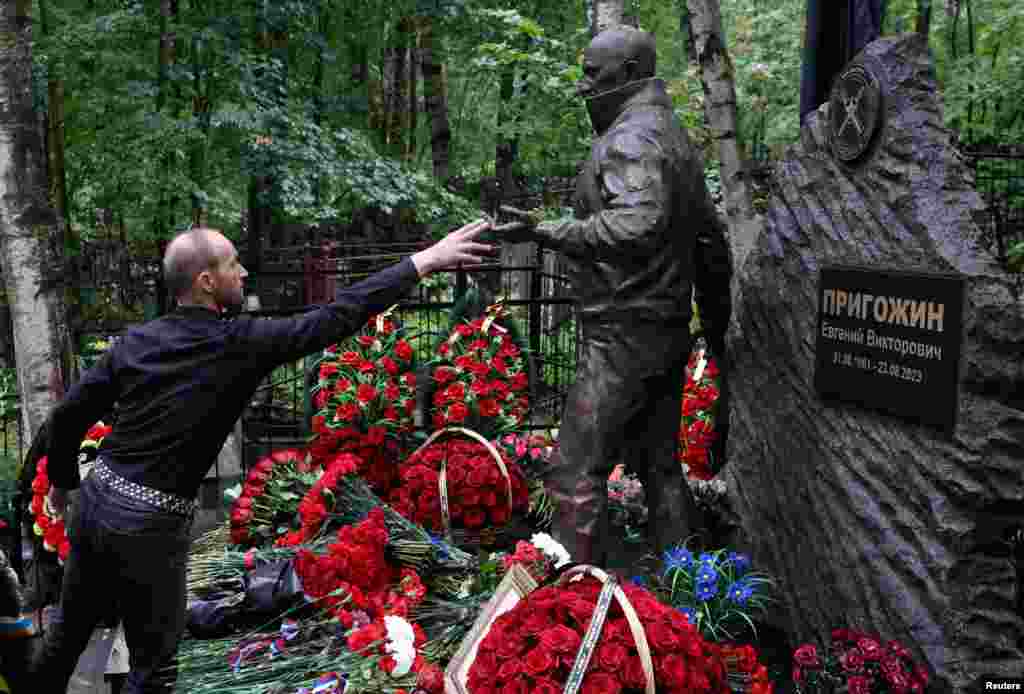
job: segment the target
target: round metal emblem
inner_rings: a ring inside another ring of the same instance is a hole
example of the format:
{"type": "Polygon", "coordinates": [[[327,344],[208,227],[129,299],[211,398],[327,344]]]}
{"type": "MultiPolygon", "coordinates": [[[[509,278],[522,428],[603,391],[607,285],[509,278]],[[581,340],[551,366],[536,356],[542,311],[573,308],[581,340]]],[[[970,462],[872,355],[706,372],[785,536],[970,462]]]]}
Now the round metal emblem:
{"type": "Polygon", "coordinates": [[[880,125],[882,117],[882,90],[878,79],[865,65],[857,64],[846,69],[837,77],[831,93],[829,110],[831,146],[834,156],[843,162],[853,162],[862,156],[868,149],[880,125]]]}

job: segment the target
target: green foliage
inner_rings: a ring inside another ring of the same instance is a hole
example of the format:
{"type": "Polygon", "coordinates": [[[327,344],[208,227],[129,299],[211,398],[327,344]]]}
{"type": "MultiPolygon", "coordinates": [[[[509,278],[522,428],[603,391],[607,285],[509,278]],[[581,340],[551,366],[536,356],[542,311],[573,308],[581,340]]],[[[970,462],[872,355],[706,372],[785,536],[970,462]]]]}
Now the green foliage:
{"type": "Polygon", "coordinates": [[[1011,245],[1007,252],[1008,265],[1011,272],[1024,273],[1024,241],[1018,241],[1011,245]]]}

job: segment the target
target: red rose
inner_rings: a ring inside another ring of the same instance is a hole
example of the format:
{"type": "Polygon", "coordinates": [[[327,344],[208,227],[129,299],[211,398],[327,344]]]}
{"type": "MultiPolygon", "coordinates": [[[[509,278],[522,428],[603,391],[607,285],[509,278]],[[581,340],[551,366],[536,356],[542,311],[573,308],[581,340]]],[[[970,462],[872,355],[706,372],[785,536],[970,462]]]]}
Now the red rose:
{"type": "Polygon", "coordinates": [[[815,644],[803,644],[794,651],[793,657],[795,662],[802,667],[813,668],[820,667],[820,661],[815,644]]]}
{"type": "Polygon", "coordinates": [[[250,509],[253,502],[251,497],[245,496],[241,496],[236,500],[235,505],[237,508],[250,509]]]}
{"type": "Polygon", "coordinates": [[[508,659],[499,667],[498,674],[498,679],[508,679],[517,674],[523,672],[519,658],[526,649],[526,642],[516,634],[506,631],[505,636],[497,646],[495,652],[498,657],[508,659]],[[509,663],[515,664],[510,666],[509,663]]]}
{"type": "Polygon", "coordinates": [[[506,505],[499,505],[489,509],[488,513],[490,520],[493,525],[504,525],[510,521],[511,517],[511,511],[506,505]]]}
{"type": "Polygon", "coordinates": [[[848,694],[870,694],[871,681],[867,676],[855,675],[847,678],[847,688],[848,694]]]}
{"type": "Polygon", "coordinates": [[[581,643],[581,637],[576,631],[567,626],[558,624],[542,632],[540,636],[540,641],[541,645],[555,653],[575,654],[578,650],[581,643]]]}
{"type": "Polygon", "coordinates": [[[368,403],[374,400],[377,396],[377,391],[371,384],[363,383],[357,387],[357,399],[361,402],[368,403]]]}
{"type": "Polygon", "coordinates": [[[653,651],[657,653],[669,653],[675,651],[679,646],[679,637],[670,625],[660,622],[647,623],[645,630],[650,644],[653,651]]]}
{"type": "Polygon", "coordinates": [[[231,514],[231,522],[237,525],[241,525],[250,521],[253,515],[251,510],[246,508],[235,508],[231,514]]]}
{"type": "Polygon", "coordinates": [[[890,654],[884,654],[880,661],[880,667],[883,673],[890,675],[899,672],[903,672],[904,670],[902,662],[897,656],[890,654]]]}
{"type": "Polygon", "coordinates": [[[363,360],[360,354],[354,351],[345,351],[340,357],[341,363],[347,366],[356,366],[363,360]]]}
{"type": "Polygon", "coordinates": [[[656,679],[661,683],[676,688],[682,688],[687,683],[688,671],[684,657],[677,653],[671,653],[658,659],[655,671],[656,679]]]}
{"type": "Polygon", "coordinates": [[[449,367],[443,367],[443,366],[435,369],[433,376],[434,380],[441,384],[445,384],[454,380],[456,376],[455,371],[449,367]]]}
{"type": "Polygon", "coordinates": [[[359,413],[358,406],[353,403],[345,403],[335,409],[335,419],[342,421],[351,421],[358,417],[359,413]]]}
{"type": "Polygon", "coordinates": [[[916,665],[914,668],[914,675],[915,679],[923,685],[927,685],[929,681],[929,675],[927,670],[925,666],[921,665],[916,665]]]}
{"type": "Polygon", "coordinates": [[[248,528],[244,526],[232,527],[230,533],[231,543],[237,545],[246,543],[249,539],[249,532],[248,528]]]}
{"type": "Polygon", "coordinates": [[[497,401],[491,398],[485,398],[479,401],[479,410],[481,415],[485,417],[493,417],[501,413],[501,408],[497,401]]]}
{"type": "Polygon", "coordinates": [[[522,372],[513,375],[510,380],[511,389],[518,391],[526,389],[529,386],[528,375],[522,372]]]}
{"type": "Polygon", "coordinates": [[[622,688],[621,684],[617,678],[609,673],[601,672],[591,672],[584,678],[581,690],[582,694],[619,694],[622,688]]]}
{"type": "Polygon", "coordinates": [[[453,423],[460,423],[465,420],[469,413],[468,409],[464,403],[460,402],[456,402],[449,407],[447,411],[447,421],[453,423]]]}
{"type": "Polygon", "coordinates": [[[366,374],[371,373],[376,370],[376,365],[372,361],[366,360],[361,360],[357,366],[357,368],[361,373],[366,374]]]}
{"type": "Polygon", "coordinates": [[[403,340],[398,340],[395,346],[394,351],[395,355],[400,359],[407,362],[411,361],[413,354],[413,350],[409,343],[403,340]]]}
{"type": "Polygon", "coordinates": [[[891,640],[886,645],[890,652],[899,657],[908,659],[912,659],[912,655],[908,649],[901,643],[895,640],[891,640]]]}
{"type": "Polygon", "coordinates": [[[598,649],[595,655],[597,664],[601,669],[611,672],[618,672],[625,664],[629,657],[629,653],[626,647],[622,644],[613,640],[612,642],[603,643],[598,649]]]}
{"type": "Polygon", "coordinates": [[[534,677],[538,677],[546,674],[557,666],[557,661],[548,650],[538,647],[531,650],[526,656],[524,660],[524,668],[526,673],[534,677]]]}
{"type": "Polygon", "coordinates": [[[348,391],[352,389],[352,383],[349,379],[341,378],[335,383],[334,392],[337,394],[343,394],[348,391]]]}
{"type": "Polygon", "coordinates": [[[335,364],[331,363],[323,363],[320,368],[319,375],[321,380],[325,380],[330,376],[335,374],[338,372],[338,368],[335,364]]]}
{"type": "Polygon", "coordinates": [[[453,382],[445,391],[445,398],[450,401],[461,401],[465,400],[466,394],[466,387],[464,383],[460,382],[453,382]]]}
{"type": "Polygon", "coordinates": [[[857,673],[861,671],[865,660],[856,648],[845,651],[840,655],[839,660],[843,670],[849,673],[857,673]]]}
{"type": "Polygon", "coordinates": [[[553,680],[548,678],[534,679],[532,694],[561,694],[565,689],[553,680]]]}
{"type": "Polygon", "coordinates": [[[882,650],[880,645],[875,639],[868,637],[862,637],[857,640],[857,648],[866,660],[879,660],[882,655],[882,650]]]}

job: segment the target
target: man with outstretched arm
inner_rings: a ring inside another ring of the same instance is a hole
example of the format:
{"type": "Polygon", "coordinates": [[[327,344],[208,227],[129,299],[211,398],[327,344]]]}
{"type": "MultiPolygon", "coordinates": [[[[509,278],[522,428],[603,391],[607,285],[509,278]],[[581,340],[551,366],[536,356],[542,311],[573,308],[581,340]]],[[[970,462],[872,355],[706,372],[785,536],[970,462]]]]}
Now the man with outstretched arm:
{"type": "Polygon", "coordinates": [[[202,228],[178,234],[168,246],[163,261],[164,281],[179,303],[172,313],[128,330],[70,390],[52,413],[47,469],[53,486],[46,502],[58,513],[65,512],[68,490],[78,486],[77,457],[79,443],[91,424],[118,404],[119,415],[112,432],[104,438],[94,470],[81,483],[81,493],[65,524],[72,549],[66,562],[61,602],[64,623],[48,632],[40,656],[33,666],[38,692],[63,693],[98,620],[114,612],[123,620],[132,664],[125,694],[171,692],[177,674],[172,662],[184,627],[186,570],[192,520],[199,486],[257,387],[278,366],[315,352],[354,334],[370,317],[397,302],[428,274],[445,267],[477,265],[493,253],[493,248],[474,239],[490,225],[483,219],[460,228],[432,246],[342,291],[334,302],[297,317],[273,319],[239,316],[245,272],[234,245],[217,230],[202,228]]]}

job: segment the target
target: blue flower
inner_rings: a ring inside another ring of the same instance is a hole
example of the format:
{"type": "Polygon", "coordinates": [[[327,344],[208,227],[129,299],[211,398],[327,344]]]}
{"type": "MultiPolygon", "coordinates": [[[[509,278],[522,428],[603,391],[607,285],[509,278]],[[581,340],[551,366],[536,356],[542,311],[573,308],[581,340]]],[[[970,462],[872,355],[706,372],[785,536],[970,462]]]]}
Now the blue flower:
{"type": "Polygon", "coordinates": [[[713,566],[715,561],[713,555],[706,553],[701,553],[698,558],[699,563],[713,566]]]}
{"type": "Polygon", "coordinates": [[[697,617],[696,610],[691,607],[679,607],[679,611],[687,617],[690,624],[695,625],[697,624],[697,617]]]}
{"type": "Polygon", "coordinates": [[[743,580],[739,580],[731,584],[727,592],[731,601],[739,605],[744,605],[752,595],[753,591],[753,586],[743,580]]]}
{"type": "Polygon", "coordinates": [[[636,575],[631,578],[632,583],[638,586],[645,587],[647,583],[645,577],[641,575],[636,575]]]}
{"type": "Polygon", "coordinates": [[[693,556],[691,552],[684,547],[677,547],[672,549],[666,550],[663,554],[663,560],[666,573],[674,569],[689,569],[693,563],[693,556]]]}
{"type": "Polygon", "coordinates": [[[450,557],[439,535],[435,535],[428,532],[428,536],[437,553],[439,560],[448,560],[450,557]]]}
{"type": "Polygon", "coordinates": [[[713,565],[705,563],[700,565],[696,577],[698,582],[710,583],[717,581],[719,574],[713,565]]]}
{"type": "Polygon", "coordinates": [[[711,581],[701,581],[697,584],[695,593],[698,600],[705,602],[714,597],[718,592],[718,587],[717,582],[711,581]]]}
{"type": "Polygon", "coordinates": [[[729,552],[727,559],[732,565],[734,567],[736,575],[739,576],[743,575],[751,566],[751,559],[746,555],[741,553],[729,552]]]}

